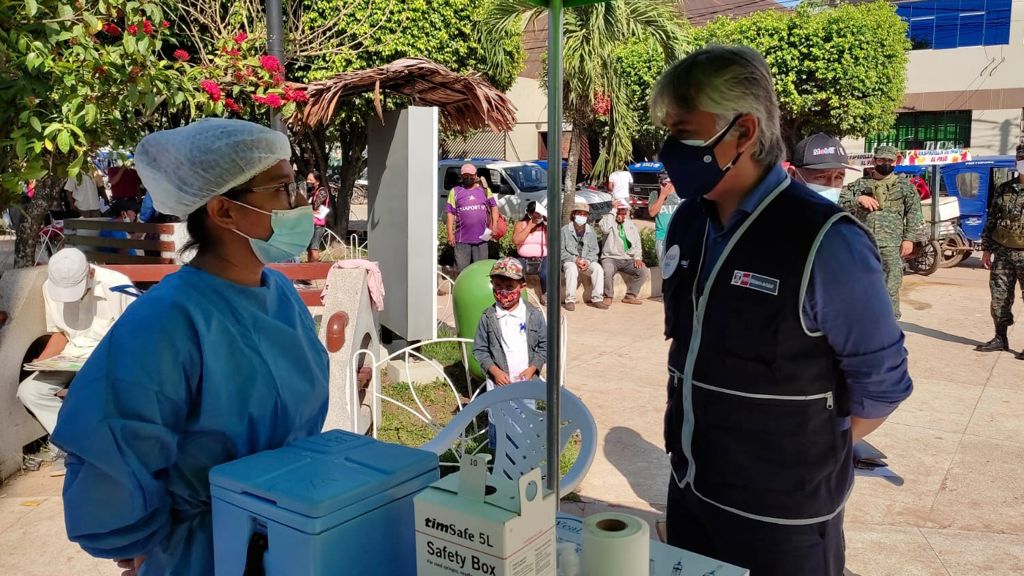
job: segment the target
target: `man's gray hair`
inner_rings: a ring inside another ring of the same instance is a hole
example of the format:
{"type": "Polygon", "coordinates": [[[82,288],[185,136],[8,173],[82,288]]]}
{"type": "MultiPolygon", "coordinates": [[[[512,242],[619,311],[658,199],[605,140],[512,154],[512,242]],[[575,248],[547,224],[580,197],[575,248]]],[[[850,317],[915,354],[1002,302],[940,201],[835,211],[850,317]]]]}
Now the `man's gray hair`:
{"type": "Polygon", "coordinates": [[[781,135],[779,106],[770,71],[764,58],[756,51],[748,47],[713,45],[694,52],[665,71],[654,88],[651,104],[651,117],[657,122],[662,122],[668,109],[685,113],[699,110],[715,114],[718,128],[722,129],[739,114],[751,114],[759,121],[759,133],[756,149],[750,157],[764,167],[779,163],[785,155],[785,145],[781,135]]]}

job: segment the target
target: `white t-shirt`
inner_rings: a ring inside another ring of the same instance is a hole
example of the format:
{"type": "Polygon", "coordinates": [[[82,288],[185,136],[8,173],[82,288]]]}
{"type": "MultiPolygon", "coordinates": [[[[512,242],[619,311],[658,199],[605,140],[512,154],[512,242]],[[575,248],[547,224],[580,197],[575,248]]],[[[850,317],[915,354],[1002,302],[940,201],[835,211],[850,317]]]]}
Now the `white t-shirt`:
{"type": "Polygon", "coordinates": [[[132,286],[131,280],[121,273],[94,266],[95,274],[90,280],[85,295],[82,300],[70,303],[62,303],[51,300],[47,295],[46,285],[50,280],[45,281],[43,292],[47,330],[52,333],[61,332],[68,338],[68,343],[61,354],[73,358],[87,358],[103,338],[109,329],[135,297],[112,289],[121,286],[132,286]]]}
{"type": "Polygon", "coordinates": [[[615,171],[609,177],[609,181],[611,185],[610,192],[614,200],[624,200],[628,201],[629,198],[631,185],[633,181],[632,175],[627,171],[615,171]]]}
{"type": "Polygon", "coordinates": [[[511,381],[516,382],[521,373],[529,368],[529,357],[527,319],[527,307],[521,300],[515,309],[508,311],[498,308],[496,314],[501,332],[502,347],[508,364],[508,373],[511,381]]]}
{"type": "Polygon", "coordinates": [[[81,211],[85,211],[100,210],[100,201],[97,187],[91,176],[85,173],[80,173],[77,182],[69,178],[65,185],[65,190],[71,191],[77,208],[81,211]]]}

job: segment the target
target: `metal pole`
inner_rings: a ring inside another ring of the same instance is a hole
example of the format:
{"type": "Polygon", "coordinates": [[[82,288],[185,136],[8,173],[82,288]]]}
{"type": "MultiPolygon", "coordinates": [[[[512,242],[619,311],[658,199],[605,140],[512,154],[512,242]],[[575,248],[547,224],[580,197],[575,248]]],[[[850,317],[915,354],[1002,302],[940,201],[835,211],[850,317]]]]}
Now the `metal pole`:
{"type": "MultiPolygon", "coordinates": [[[[275,56],[284,66],[283,31],[283,19],[282,4],[281,0],[265,0],[265,6],[267,25],[267,48],[268,54],[275,56]]],[[[280,112],[272,111],[270,121],[273,129],[287,134],[287,130],[280,112]]]]}
{"type": "MultiPolygon", "coordinates": [[[[548,488],[557,496],[559,492],[560,430],[560,399],[561,343],[559,290],[561,277],[560,248],[560,232],[548,235],[548,286],[555,289],[549,290],[547,308],[547,401],[546,410],[547,438],[548,488]]],[[[548,134],[547,138],[548,160],[548,192],[547,208],[550,222],[556,223],[556,230],[560,231],[561,226],[562,174],[562,138],[563,110],[562,18],[563,0],[551,0],[549,4],[548,78],[548,134]]]]}
{"type": "Polygon", "coordinates": [[[931,190],[932,194],[931,198],[932,202],[931,210],[932,214],[931,240],[936,241],[941,241],[940,236],[940,230],[939,213],[940,205],[939,186],[941,175],[941,165],[934,165],[933,169],[931,190]]]}

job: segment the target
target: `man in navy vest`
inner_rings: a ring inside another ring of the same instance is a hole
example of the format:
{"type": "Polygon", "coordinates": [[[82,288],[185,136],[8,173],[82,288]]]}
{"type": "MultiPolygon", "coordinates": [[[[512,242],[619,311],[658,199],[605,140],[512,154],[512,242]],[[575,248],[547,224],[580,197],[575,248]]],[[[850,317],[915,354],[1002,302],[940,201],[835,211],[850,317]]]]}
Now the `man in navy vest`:
{"type": "Polygon", "coordinates": [[[672,468],[668,497],[668,543],[750,569],[752,576],[840,576],[844,570],[843,509],[853,483],[852,444],[877,428],[911,391],[903,335],[893,316],[878,253],[865,229],[833,203],[788,177],[780,165],[784,152],[776,93],[765,60],[750,48],[717,46],[702,49],[672,66],[657,83],[651,110],[670,132],[660,155],[683,202],[669,226],[662,263],[666,337],[671,339],[665,441],[672,468]]]}

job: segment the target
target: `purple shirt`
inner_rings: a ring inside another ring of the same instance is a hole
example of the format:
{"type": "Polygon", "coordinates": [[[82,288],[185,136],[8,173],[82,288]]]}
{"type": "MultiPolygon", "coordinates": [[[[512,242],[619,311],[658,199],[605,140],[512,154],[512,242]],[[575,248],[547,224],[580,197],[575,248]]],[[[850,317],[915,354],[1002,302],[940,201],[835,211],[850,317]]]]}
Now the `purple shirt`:
{"type": "Polygon", "coordinates": [[[484,242],[481,238],[490,223],[490,209],[496,206],[496,202],[490,191],[478,186],[468,189],[461,186],[457,186],[450,191],[446,207],[446,213],[456,215],[456,228],[455,235],[456,243],[477,244],[484,242]]]}

